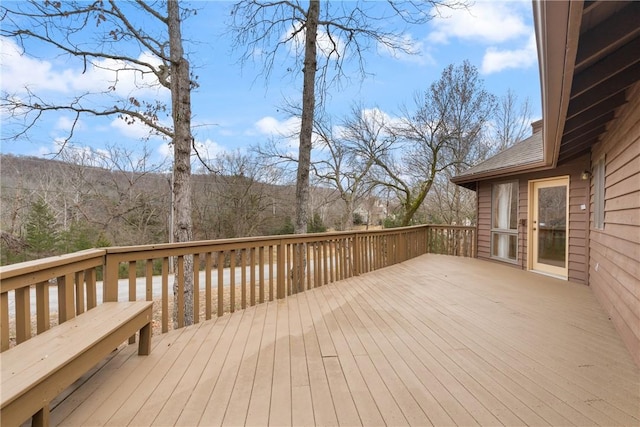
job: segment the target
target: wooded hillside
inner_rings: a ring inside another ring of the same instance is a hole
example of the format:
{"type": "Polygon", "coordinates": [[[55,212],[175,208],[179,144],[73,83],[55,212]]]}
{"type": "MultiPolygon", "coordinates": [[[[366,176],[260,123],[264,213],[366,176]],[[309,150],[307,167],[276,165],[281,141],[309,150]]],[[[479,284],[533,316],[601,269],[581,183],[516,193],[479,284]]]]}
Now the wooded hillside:
{"type": "MultiPolygon", "coordinates": [[[[141,171],[113,170],[39,158],[1,155],[0,162],[1,203],[0,219],[2,264],[6,264],[94,247],[160,243],[170,241],[171,173],[141,171]]],[[[270,184],[258,180],[248,174],[224,175],[209,173],[195,173],[193,177],[193,206],[194,240],[201,240],[275,234],[291,233],[295,192],[293,186],[270,184]]],[[[312,190],[312,221],[309,231],[324,231],[327,227],[334,228],[339,222],[341,209],[333,191],[317,187],[312,190]]]]}

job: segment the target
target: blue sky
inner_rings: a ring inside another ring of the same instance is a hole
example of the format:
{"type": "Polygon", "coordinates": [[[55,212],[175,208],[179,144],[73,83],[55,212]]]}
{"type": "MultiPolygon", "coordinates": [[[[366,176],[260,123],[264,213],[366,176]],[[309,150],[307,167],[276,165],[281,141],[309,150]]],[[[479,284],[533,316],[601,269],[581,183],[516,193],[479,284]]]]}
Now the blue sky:
{"type": "MultiPolygon", "coordinates": [[[[478,68],[487,90],[499,97],[511,88],[521,100],[530,98],[534,120],[540,118],[540,88],[530,1],[478,1],[467,11],[446,11],[446,18],[436,18],[427,25],[409,28],[405,37],[420,53],[416,55],[392,54],[374,46],[365,55],[368,77],[361,81],[356,75],[340,87],[333,87],[327,99],[327,110],[338,120],[356,103],[370,109],[376,108],[390,117],[397,117],[403,104],[410,106],[414,93],[427,89],[448,64],[460,64],[466,59],[478,68]]],[[[280,56],[268,80],[260,76],[261,64],[238,65],[239,52],[233,52],[225,29],[232,1],[195,2],[200,12],[186,22],[183,31],[194,73],[198,75],[200,86],[192,95],[194,134],[202,151],[212,157],[221,152],[245,149],[296,129],[298,122],[281,112],[284,98],[299,100],[301,91],[301,78],[285,71],[293,62],[286,53],[280,56]]],[[[114,77],[97,68],[90,68],[83,74],[83,63],[37,46],[23,56],[12,41],[0,38],[1,86],[4,91],[21,97],[25,86],[47,99],[64,99],[84,91],[107,88],[114,77]]],[[[70,127],[71,115],[62,113],[47,115],[29,136],[16,141],[4,140],[13,128],[3,111],[1,153],[47,157],[56,152],[60,139],[70,127]]],[[[138,150],[147,131],[141,126],[127,126],[119,118],[83,118],[72,142],[77,150],[88,146],[97,151],[109,146],[122,146],[138,150]]],[[[155,163],[171,155],[166,141],[153,136],[145,143],[155,163]]],[[[169,101],[168,91],[145,88],[136,93],[143,98],[169,101]]],[[[135,84],[122,75],[117,93],[124,95],[131,93],[135,84]]]]}

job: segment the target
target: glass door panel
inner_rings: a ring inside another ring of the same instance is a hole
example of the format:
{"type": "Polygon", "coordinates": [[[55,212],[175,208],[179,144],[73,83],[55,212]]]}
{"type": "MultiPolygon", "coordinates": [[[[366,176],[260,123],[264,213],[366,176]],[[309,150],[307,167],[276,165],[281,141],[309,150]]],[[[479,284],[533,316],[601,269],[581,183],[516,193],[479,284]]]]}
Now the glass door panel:
{"type": "Polygon", "coordinates": [[[532,240],[531,269],[551,274],[567,277],[568,271],[567,255],[568,251],[568,194],[569,178],[560,178],[549,180],[532,182],[531,190],[532,222],[530,231],[532,240]]]}
{"type": "Polygon", "coordinates": [[[567,190],[566,186],[558,186],[554,187],[539,188],[538,193],[538,257],[537,262],[564,268],[566,267],[566,208],[567,190]]]}

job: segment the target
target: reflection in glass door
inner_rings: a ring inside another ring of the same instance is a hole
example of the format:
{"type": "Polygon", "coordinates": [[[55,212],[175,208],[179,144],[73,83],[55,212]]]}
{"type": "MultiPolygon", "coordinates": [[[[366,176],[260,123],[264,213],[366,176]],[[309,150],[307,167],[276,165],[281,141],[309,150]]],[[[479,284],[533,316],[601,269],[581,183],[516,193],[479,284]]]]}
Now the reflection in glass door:
{"type": "Polygon", "coordinates": [[[568,267],[567,263],[568,247],[568,188],[569,182],[568,178],[532,182],[532,222],[531,226],[532,248],[532,269],[564,277],[567,277],[568,267]]]}

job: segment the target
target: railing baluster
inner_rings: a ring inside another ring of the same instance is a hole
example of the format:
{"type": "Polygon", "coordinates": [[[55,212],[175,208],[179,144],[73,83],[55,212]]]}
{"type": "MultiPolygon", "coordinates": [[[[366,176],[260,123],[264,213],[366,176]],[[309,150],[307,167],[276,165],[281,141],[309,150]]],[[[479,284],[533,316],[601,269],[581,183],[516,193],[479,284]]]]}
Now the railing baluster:
{"type": "Polygon", "coordinates": [[[164,333],[168,332],[168,317],[169,319],[168,307],[169,291],[168,293],[169,271],[169,257],[162,257],[162,289],[161,314],[162,332],[164,333]]]}
{"type": "Polygon", "coordinates": [[[153,301],[153,259],[147,259],[145,263],[145,301],[153,301]]]}
{"type": "Polygon", "coordinates": [[[230,277],[229,288],[229,295],[230,307],[229,309],[231,313],[235,312],[235,293],[236,295],[235,288],[236,285],[235,281],[236,253],[233,249],[229,253],[230,260],[229,273],[230,277]]]}
{"type": "Polygon", "coordinates": [[[286,265],[285,260],[285,251],[286,247],[282,240],[277,244],[277,261],[278,265],[277,272],[277,284],[278,282],[277,291],[277,298],[281,299],[285,298],[286,294],[285,287],[286,265]]]}
{"type": "Polygon", "coordinates": [[[223,251],[218,251],[217,272],[218,272],[217,287],[217,293],[218,297],[217,306],[217,317],[221,317],[224,313],[224,266],[225,256],[223,251]]]}
{"type": "MultiPolygon", "coordinates": [[[[178,297],[177,298],[177,328],[181,328],[184,327],[184,313],[185,305],[184,294],[185,284],[184,269],[184,256],[180,255],[177,259],[177,291],[174,291],[174,298],[178,297]]],[[[175,319],[175,312],[174,317],[175,319]]]]}
{"type": "Polygon", "coordinates": [[[76,311],[76,315],[82,314],[85,310],[85,294],[84,275],[84,271],[80,271],[75,273],[75,297],[76,311]]]}
{"type": "Polygon", "coordinates": [[[194,324],[199,323],[200,319],[200,255],[197,253],[193,255],[193,320],[194,324]]]}
{"type": "Polygon", "coordinates": [[[128,277],[129,297],[129,301],[135,301],[137,297],[137,292],[136,279],[137,275],[136,268],[136,261],[130,261],[128,265],[128,277]]]}
{"type": "Polygon", "coordinates": [[[15,290],[16,327],[16,343],[19,344],[31,338],[31,327],[30,304],[30,287],[24,287],[15,290]]]}
{"type": "Polygon", "coordinates": [[[250,274],[250,305],[253,306],[256,304],[256,297],[255,293],[256,287],[256,248],[252,247],[250,250],[250,263],[251,267],[250,274]]]}
{"type": "Polygon", "coordinates": [[[74,294],[73,290],[74,286],[73,282],[74,274],[69,274],[57,278],[58,284],[59,319],[59,323],[63,323],[71,318],[75,317],[74,300],[74,294]]]}
{"type": "Polygon", "coordinates": [[[265,273],[264,269],[265,267],[264,246],[260,246],[258,251],[259,275],[259,303],[264,303],[265,299],[265,273]]]}
{"type": "Polygon", "coordinates": [[[212,253],[208,251],[205,255],[205,319],[207,320],[211,319],[212,315],[212,258],[212,253]]]}
{"type": "MultiPolygon", "coordinates": [[[[308,264],[311,265],[311,260],[313,257],[313,245],[311,244],[306,244],[305,247],[305,256],[308,264]]],[[[306,279],[305,281],[307,290],[308,289],[312,289],[315,285],[312,275],[308,271],[305,277],[306,279]]]]}
{"type": "Polygon", "coordinates": [[[9,303],[8,292],[2,292],[0,295],[0,351],[4,351],[9,349],[9,334],[9,303]]]}
{"type": "Polygon", "coordinates": [[[268,268],[269,274],[269,301],[274,301],[274,250],[273,245],[269,245],[268,249],[269,269],[268,268]]]}
{"type": "Polygon", "coordinates": [[[95,267],[85,270],[86,296],[87,294],[87,311],[97,306],[97,276],[95,267]]]}
{"type": "Polygon", "coordinates": [[[50,328],[49,287],[48,281],[44,281],[36,284],[36,306],[37,328],[37,332],[38,334],[42,333],[50,328]]]}
{"type": "Polygon", "coordinates": [[[247,265],[247,250],[242,248],[241,253],[241,308],[244,309],[246,308],[246,293],[247,277],[246,273],[247,265]]]}
{"type": "Polygon", "coordinates": [[[328,249],[329,241],[324,239],[321,243],[322,254],[321,257],[323,277],[323,282],[321,282],[325,285],[329,283],[328,274],[328,249]]]}

